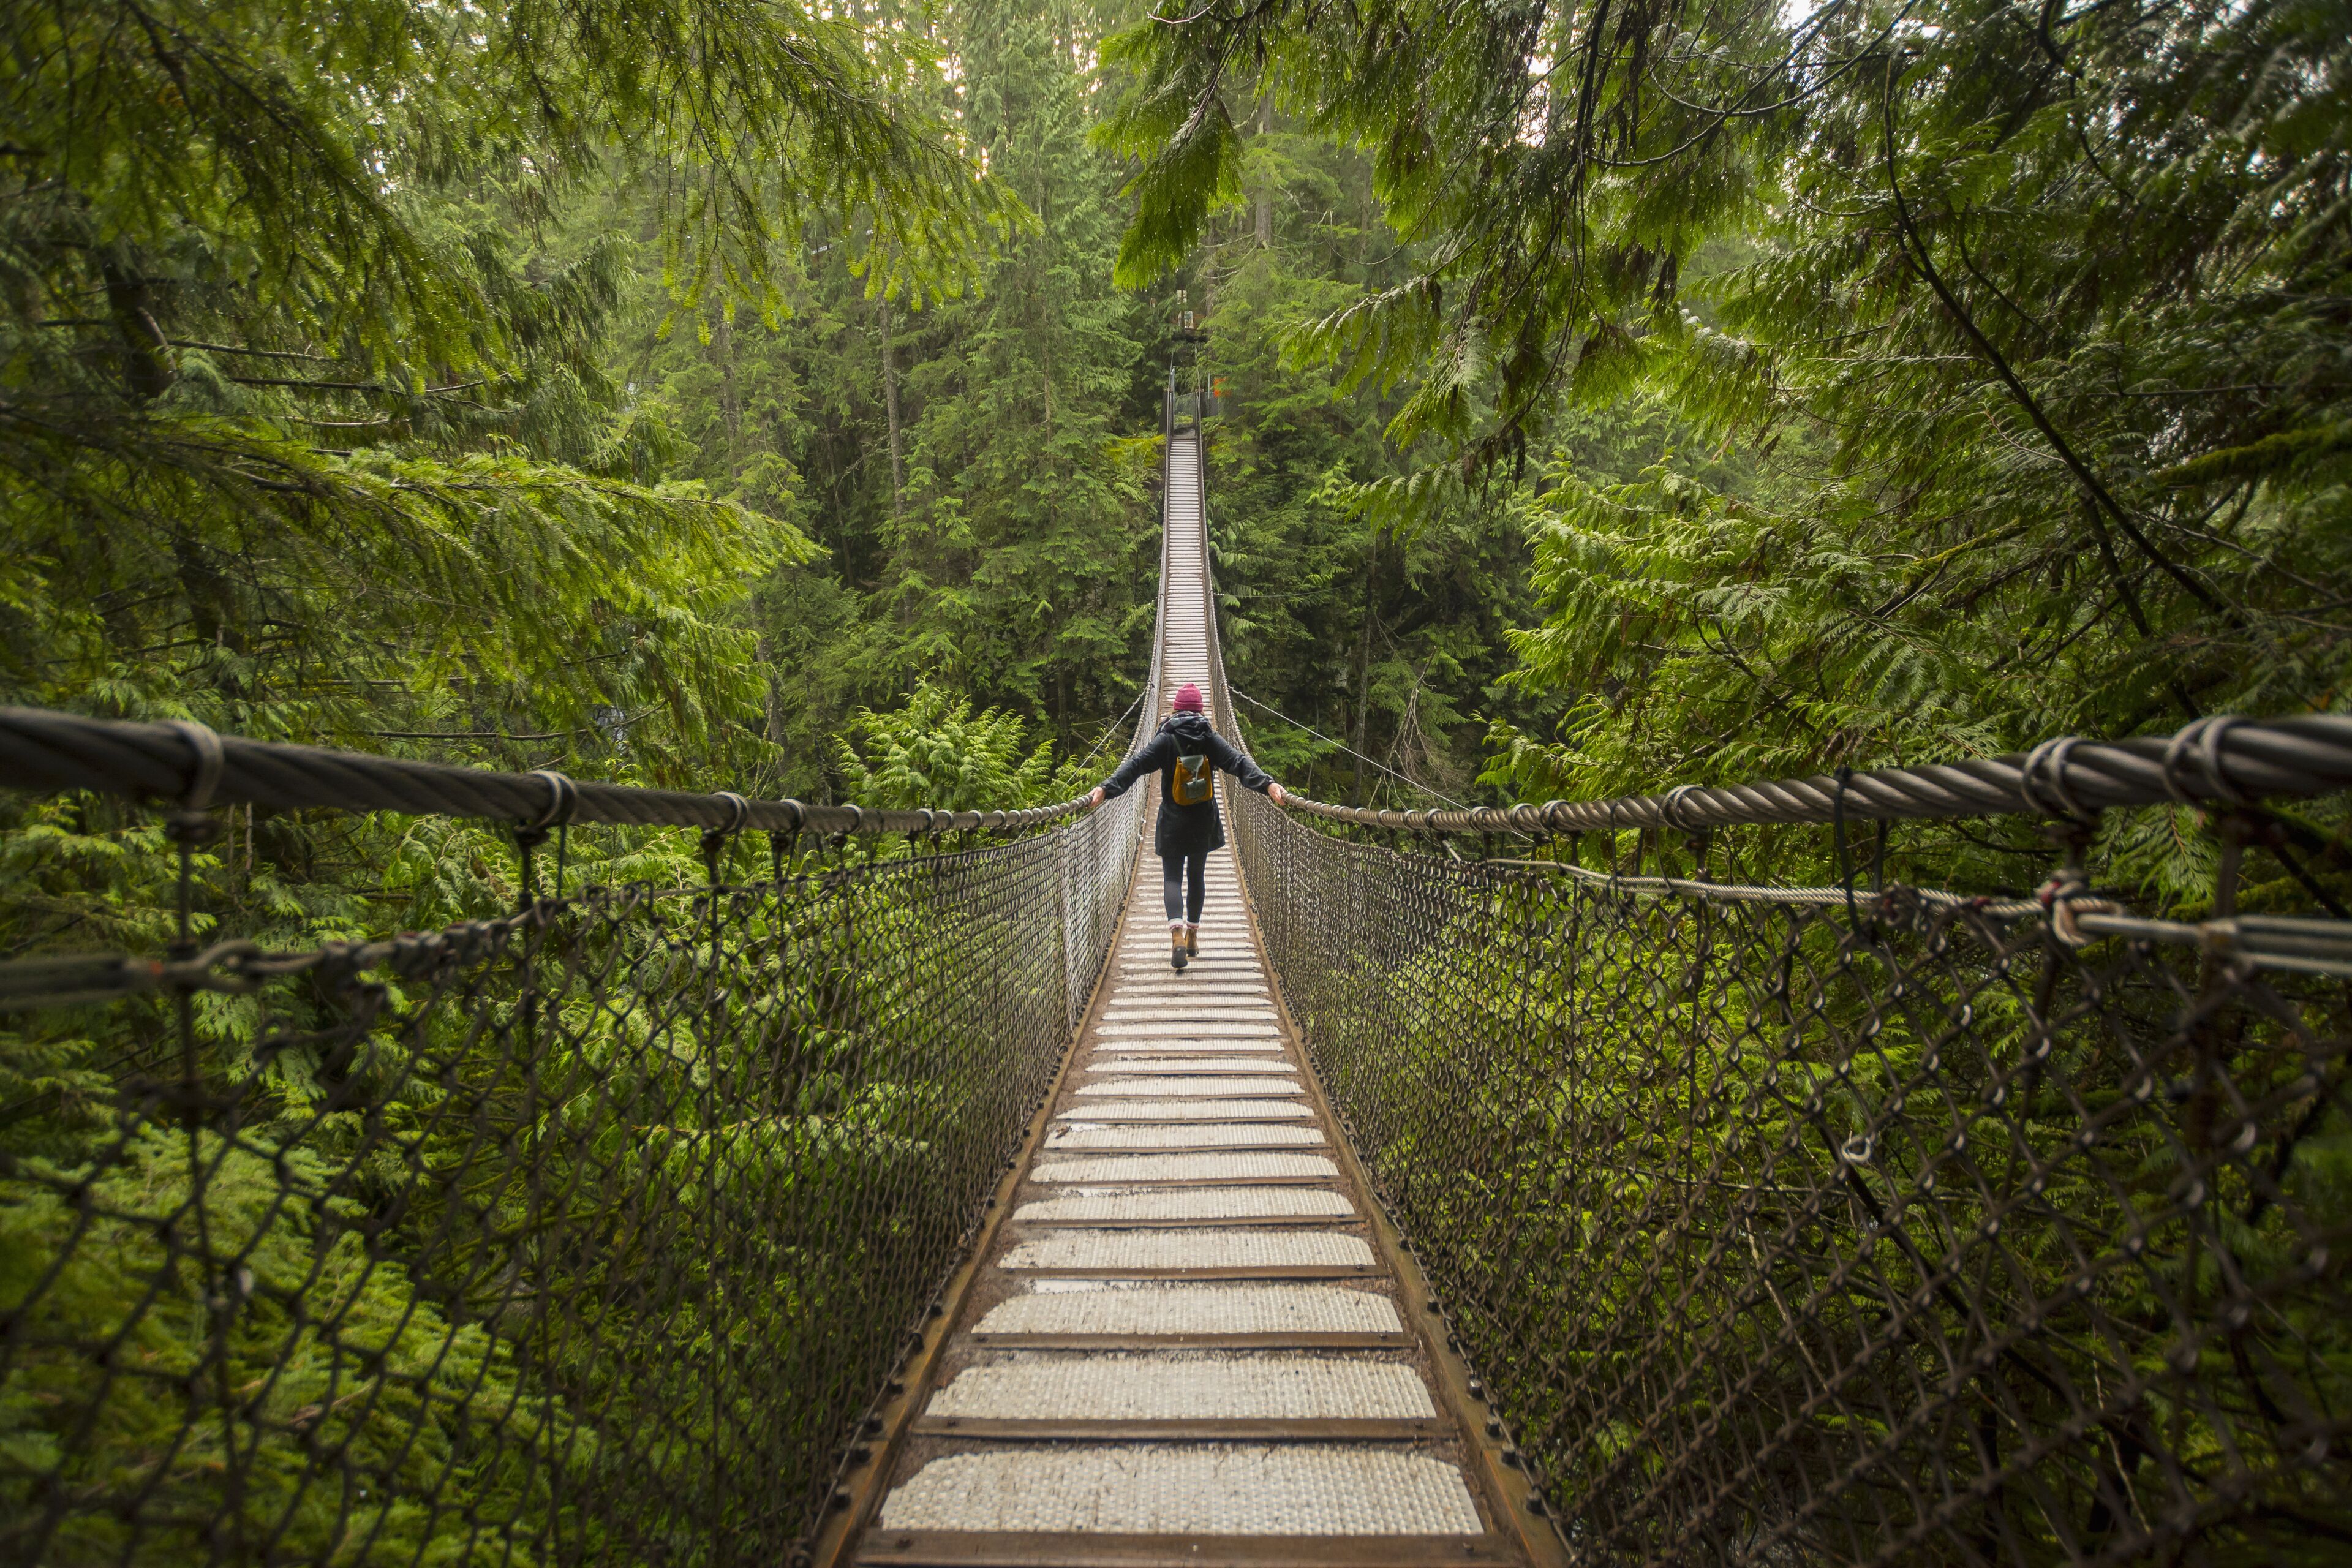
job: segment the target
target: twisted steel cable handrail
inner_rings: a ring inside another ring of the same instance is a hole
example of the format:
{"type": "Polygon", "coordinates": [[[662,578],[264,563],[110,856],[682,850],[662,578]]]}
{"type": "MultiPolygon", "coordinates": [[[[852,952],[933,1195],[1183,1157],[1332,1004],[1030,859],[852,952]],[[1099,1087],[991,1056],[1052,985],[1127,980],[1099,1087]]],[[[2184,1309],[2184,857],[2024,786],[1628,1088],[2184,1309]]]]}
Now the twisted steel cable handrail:
{"type": "Polygon", "coordinates": [[[216,736],[217,758],[208,759],[195,726],[103,720],[52,710],[0,707],[0,786],[37,791],[79,789],[173,801],[186,801],[213,774],[205,805],[250,804],[275,809],[324,807],[554,825],[557,821],[739,831],[920,834],[962,830],[1024,831],[1064,820],[1077,812],[1079,801],[1015,810],[957,811],[819,805],[570,780],[548,772],[512,773],[228,736],[216,736]]]}
{"type": "MultiPolygon", "coordinates": [[[[1654,827],[1696,830],[1725,826],[2032,815],[2084,817],[2105,809],[2172,803],[2242,805],[2261,797],[2312,796],[2352,787],[2352,715],[2310,714],[2269,721],[2209,715],[2171,734],[2102,742],[2063,737],[1997,757],[1725,785],[1682,785],[1660,793],[1591,800],[1433,810],[1348,807],[1290,794],[1290,807],[1316,819],[1360,826],[1432,834],[1558,833],[1654,827]]],[[[211,774],[208,800],[278,808],[323,807],[543,823],[558,821],[778,832],[932,833],[957,830],[1023,831],[1064,820],[1082,808],[1082,799],[1009,811],[863,808],[567,780],[552,772],[511,773],[222,735],[215,758],[188,725],[101,720],[46,710],[0,707],[0,785],[34,790],[82,789],[184,801],[211,774]]],[[[1238,738],[1243,732],[1224,676],[1207,536],[1204,474],[1201,563],[1213,603],[1207,625],[1217,726],[1238,738]]],[[[1160,654],[1157,637],[1143,695],[1158,709],[1160,654]]],[[[1166,542],[1158,610],[1164,620],[1166,542]]]]}
{"type": "Polygon", "coordinates": [[[1335,805],[1291,795],[1292,808],[1322,820],[1418,833],[1570,832],[1658,827],[1696,830],[1724,826],[1831,823],[1836,820],[1959,818],[2020,814],[2085,817],[2104,809],[2165,804],[2244,805],[2258,797],[2313,796],[2352,787],[2352,715],[2310,714],[2271,721],[2217,716],[2196,720],[2172,735],[2099,742],[2065,736],[2024,752],[1947,763],[1887,768],[1722,786],[1684,785],[1658,794],[1460,810],[1379,810],[1335,805]]]}

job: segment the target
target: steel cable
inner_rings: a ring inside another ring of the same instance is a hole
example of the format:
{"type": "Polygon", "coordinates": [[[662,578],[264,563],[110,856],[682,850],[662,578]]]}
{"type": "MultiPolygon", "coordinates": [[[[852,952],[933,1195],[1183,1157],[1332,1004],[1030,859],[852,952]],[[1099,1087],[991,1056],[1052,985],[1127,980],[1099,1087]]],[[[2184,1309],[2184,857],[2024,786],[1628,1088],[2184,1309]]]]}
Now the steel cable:
{"type": "MultiPolygon", "coordinates": [[[[2053,763],[2048,749],[1964,762],[1854,772],[1846,778],[1844,816],[1865,820],[1975,817],[2017,814],[2061,816],[2055,801],[2062,796],[2090,811],[2179,802],[2235,805],[2257,797],[2309,797],[2352,787],[2352,717],[2307,715],[2272,721],[2238,720],[2216,737],[2214,764],[2190,769],[2182,761],[2179,742],[2213,734],[2210,720],[2199,720],[2174,735],[2074,743],[2053,763]]],[[[1476,807],[1455,811],[1379,811],[1334,805],[1293,796],[1297,810],[1327,821],[1428,833],[1570,832],[1666,826],[1681,829],[1830,822],[1838,810],[1839,781],[1832,773],[1724,786],[1689,785],[1659,794],[1515,807],[1476,807]]]]}
{"type": "MultiPolygon", "coordinates": [[[[532,823],[545,815],[553,798],[545,773],[517,773],[224,736],[213,801],[282,809],[310,807],[532,823]]],[[[172,725],[90,719],[46,710],[0,707],[0,785],[31,791],[84,789],[149,799],[178,799],[187,791],[199,764],[184,731],[172,725]]],[[[697,793],[574,781],[573,823],[780,832],[924,833],[946,830],[1024,831],[1066,820],[1079,810],[1078,801],[1013,810],[940,812],[753,800],[740,817],[727,792],[697,793]]]]}

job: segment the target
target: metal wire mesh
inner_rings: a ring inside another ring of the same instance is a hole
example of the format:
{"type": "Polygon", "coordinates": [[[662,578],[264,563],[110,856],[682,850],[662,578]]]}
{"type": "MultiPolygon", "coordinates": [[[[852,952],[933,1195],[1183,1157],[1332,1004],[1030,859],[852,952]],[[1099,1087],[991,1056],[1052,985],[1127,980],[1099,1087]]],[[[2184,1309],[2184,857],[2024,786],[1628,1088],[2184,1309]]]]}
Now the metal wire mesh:
{"type": "Polygon", "coordinates": [[[1777,1563],[2340,1562],[2352,1531],[2352,1331],[2343,1267],[2352,1214],[2346,984],[2115,937],[2072,948],[2044,921],[1891,892],[1856,921],[1839,905],[1632,896],[1532,867],[1446,860],[1329,837],[1245,795],[1235,802],[1236,848],[1286,998],[1349,1134],[1539,1479],[1576,1561],[1598,1563],[1777,1563]]]}
{"type": "Polygon", "coordinates": [[[48,1563],[786,1563],[821,1520],[840,1468],[1045,1096],[1113,930],[1137,835],[1133,804],[1015,843],[864,863],[856,852],[772,883],[709,889],[606,888],[437,932],[289,955],[236,955],[204,980],[17,1021],[25,1031],[104,1034],[122,1061],[108,1096],[42,1094],[0,1112],[0,1560],[48,1563]]]}

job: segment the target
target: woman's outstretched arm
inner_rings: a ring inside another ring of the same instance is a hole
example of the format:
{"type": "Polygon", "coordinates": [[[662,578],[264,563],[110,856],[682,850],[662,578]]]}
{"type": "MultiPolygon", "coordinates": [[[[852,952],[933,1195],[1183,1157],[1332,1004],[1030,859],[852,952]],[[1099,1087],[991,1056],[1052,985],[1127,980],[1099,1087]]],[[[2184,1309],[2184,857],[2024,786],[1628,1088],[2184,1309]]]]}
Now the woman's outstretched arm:
{"type": "Polygon", "coordinates": [[[1286,795],[1280,785],[1260,768],[1250,755],[1219,735],[1212,733],[1209,752],[1216,765],[1234,776],[1243,786],[1265,795],[1279,807],[1286,803],[1286,795]]]}
{"type": "Polygon", "coordinates": [[[1159,770],[1165,763],[1164,750],[1170,742],[1168,737],[1160,734],[1124,762],[1109,779],[1094,790],[1087,799],[1090,809],[1123,794],[1145,773],[1159,770]]]}

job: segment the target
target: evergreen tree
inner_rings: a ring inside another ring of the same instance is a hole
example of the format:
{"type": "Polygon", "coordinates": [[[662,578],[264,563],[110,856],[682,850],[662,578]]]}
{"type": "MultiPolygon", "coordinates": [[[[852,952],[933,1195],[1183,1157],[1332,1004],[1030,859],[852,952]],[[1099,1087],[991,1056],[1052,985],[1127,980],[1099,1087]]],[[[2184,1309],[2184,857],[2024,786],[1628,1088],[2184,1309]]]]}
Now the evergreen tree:
{"type": "Polygon", "coordinates": [[[677,431],[614,394],[602,360],[632,257],[602,240],[551,261],[529,243],[602,168],[640,170],[658,209],[654,242],[674,298],[776,306],[772,236],[813,213],[863,214],[889,276],[912,289],[952,286],[974,245],[1010,211],[899,90],[926,67],[915,40],[791,6],[691,0],[625,8],[525,3],[455,11],[388,1],[362,6],[65,5],[26,14],[12,47],[0,419],[0,496],[13,548],[4,656],[15,696],[117,712],[185,712],[250,733],[365,744],[459,732],[611,733],[595,714],[625,713],[631,762],[666,776],[746,694],[742,640],[719,612],[747,575],[806,551],[788,523],[669,474],[677,431]]]}
{"type": "MultiPolygon", "coordinates": [[[[1262,98],[1370,157],[1384,216],[1407,248],[1407,275],[1326,311],[1309,342],[1356,382],[1402,397],[1389,433],[1425,465],[1364,494],[1406,526],[1460,483],[1517,485],[1546,613],[1519,637],[1520,686],[1565,717],[1559,729],[1503,728],[1496,781],[1538,798],[2021,746],[2058,731],[2130,733],[2208,713],[2341,707],[2345,687],[2344,336],[2347,30],[2326,7],[2175,4],[2036,14],[1960,0],[1927,8],[1840,3],[1806,11],[1676,0],[1585,11],[1398,0],[1353,10],[1292,5],[1158,16],[1115,44],[1131,81],[1105,134],[1139,162],[1123,278],[1175,267],[1246,185],[1245,128],[1262,98]],[[1597,424],[1616,463],[1604,473],[1584,465],[1597,424]]],[[[2188,894],[2210,852],[2169,820],[2149,823],[2125,863],[2188,894]]]]}
{"type": "Polygon", "coordinates": [[[812,798],[845,798],[862,775],[845,767],[833,739],[922,682],[1023,720],[1042,721],[1061,754],[1086,753],[1132,700],[1148,662],[1158,537],[1150,489],[1160,393],[1148,358],[1161,312],[1112,289],[1115,170],[1087,144],[1093,90],[1088,61],[1102,23],[1091,9],[979,5],[929,21],[955,79],[941,102],[996,184],[1030,214],[960,298],[924,298],[841,261],[858,246],[856,234],[812,226],[788,293],[789,317],[735,323],[726,349],[742,418],[728,426],[719,334],[697,344],[642,311],[638,352],[667,404],[691,412],[695,470],[753,503],[755,488],[789,475],[791,517],[826,550],[824,559],[772,574],[747,613],[764,650],[772,725],[782,741],[775,787],[812,798]]]}
{"type": "Polygon", "coordinates": [[[1527,616],[1528,546],[1518,521],[1495,498],[1454,491],[1405,526],[1362,499],[1406,474],[1403,458],[1386,437],[1394,403],[1349,388],[1320,356],[1297,354],[1297,341],[1319,317],[1397,282],[1407,268],[1382,226],[1369,159],[1290,127],[1262,101],[1244,147],[1246,200],[1212,217],[1185,272],[1189,298],[1208,302],[1202,370],[1223,391],[1210,441],[1209,503],[1230,679],[1265,707],[1241,704],[1252,747],[1265,763],[1307,793],[1351,802],[1425,805],[1474,796],[1486,724],[1529,716],[1536,705],[1499,684],[1511,661],[1505,631],[1527,616]]]}
{"type": "Polygon", "coordinates": [[[908,323],[913,348],[906,384],[911,404],[904,507],[893,517],[875,643],[864,654],[880,686],[902,686],[914,672],[937,673],[984,700],[1045,714],[1066,751],[1080,729],[1126,708],[1148,658],[1156,529],[1143,484],[1149,456],[1118,438],[1143,422],[1124,417],[1137,350],[1129,330],[1136,307],[1112,291],[1109,261],[1117,224],[1108,203],[1115,174],[1087,145],[1086,55],[1094,44],[1095,15],[1084,6],[1027,6],[986,0],[961,12],[959,56],[966,79],[961,121],[992,171],[1037,215],[1037,227],[1005,246],[973,299],[945,304],[908,323]]]}

